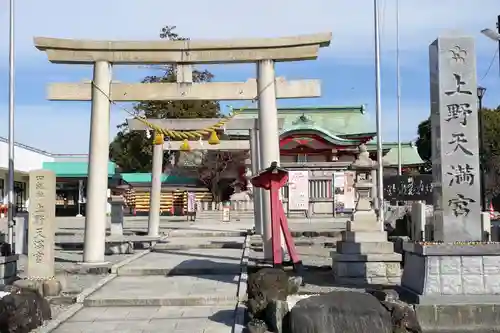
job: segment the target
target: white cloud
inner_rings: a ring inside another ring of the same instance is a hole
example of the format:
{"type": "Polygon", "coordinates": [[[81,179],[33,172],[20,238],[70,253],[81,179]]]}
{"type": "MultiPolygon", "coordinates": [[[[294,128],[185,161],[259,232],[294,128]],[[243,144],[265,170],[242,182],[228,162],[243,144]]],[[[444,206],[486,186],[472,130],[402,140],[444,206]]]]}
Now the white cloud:
{"type": "MultiPolygon", "coordinates": [[[[181,34],[194,38],[212,39],[217,38],[269,37],[332,31],[334,37],[328,53],[344,58],[359,58],[372,57],[373,41],[373,2],[369,0],[317,0],[301,1],[279,0],[254,0],[250,2],[223,0],[210,1],[194,0],[175,1],[153,0],[88,0],[79,2],[63,0],[16,0],[16,37],[18,54],[31,57],[40,52],[33,48],[33,36],[46,36],[66,38],[109,39],[156,39],[159,28],[166,24],[178,26],[181,34]]],[[[446,30],[460,30],[479,37],[479,31],[486,27],[494,27],[496,16],[500,11],[500,2],[496,0],[406,0],[400,1],[400,30],[402,50],[415,50],[426,53],[428,44],[446,30]]],[[[383,46],[386,51],[394,48],[395,32],[395,0],[379,0],[383,46]]],[[[1,1],[0,6],[0,22],[5,38],[0,38],[0,50],[7,49],[8,1],[1,1]]],[[[478,48],[492,50],[495,44],[482,37],[478,41],[478,48]]]]}

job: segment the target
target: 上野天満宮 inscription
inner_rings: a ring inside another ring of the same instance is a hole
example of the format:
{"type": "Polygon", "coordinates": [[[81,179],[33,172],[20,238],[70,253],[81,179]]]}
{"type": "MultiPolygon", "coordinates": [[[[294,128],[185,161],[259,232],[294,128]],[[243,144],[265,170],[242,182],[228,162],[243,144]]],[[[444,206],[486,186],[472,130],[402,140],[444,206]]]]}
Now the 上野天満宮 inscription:
{"type": "Polygon", "coordinates": [[[439,240],[447,241],[474,240],[481,240],[481,226],[476,223],[480,220],[479,161],[478,124],[478,113],[477,106],[474,44],[473,39],[466,37],[443,37],[438,39],[430,46],[431,68],[431,107],[432,139],[437,148],[433,150],[433,178],[436,185],[433,195],[436,209],[435,224],[439,240]]]}

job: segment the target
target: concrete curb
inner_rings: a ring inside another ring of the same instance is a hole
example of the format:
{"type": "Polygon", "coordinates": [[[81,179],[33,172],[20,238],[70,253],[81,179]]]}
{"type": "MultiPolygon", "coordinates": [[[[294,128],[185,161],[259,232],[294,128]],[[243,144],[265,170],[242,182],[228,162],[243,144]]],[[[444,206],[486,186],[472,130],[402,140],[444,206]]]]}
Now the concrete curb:
{"type": "Polygon", "coordinates": [[[105,277],[97,282],[98,283],[94,285],[85,289],[75,297],[75,301],[80,304],[90,295],[101,288],[108,283],[117,277],[117,275],[115,274],[110,274],[105,277]]]}
{"type": "Polygon", "coordinates": [[[152,252],[152,248],[150,248],[137,253],[130,257],[118,263],[111,266],[110,271],[111,274],[117,274],[118,269],[142,257],[151,252],[152,252]]]}
{"type": "Polygon", "coordinates": [[[247,290],[248,274],[247,270],[250,252],[250,240],[248,236],[245,240],[245,246],[242,254],[241,265],[241,269],[239,282],[237,294],[239,302],[240,301],[244,301],[246,300],[247,290]]]}
{"type": "Polygon", "coordinates": [[[238,288],[237,297],[238,301],[235,308],[234,319],[234,323],[232,329],[232,333],[240,333],[244,332],[245,328],[245,316],[247,309],[244,303],[247,298],[247,289],[248,275],[247,268],[249,259],[251,238],[248,234],[245,240],[245,245],[241,261],[241,270],[238,288]]]}
{"type": "Polygon", "coordinates": [[[86,298],[83,303],[85,307],[108,307],[131,306],[215,306],[234,305],[237,300],[236,296],[220,297],[204,296],[206,297],[195,297],[173,298],[138,298],[98,299],[86,298]]]}
{"type": "Polygon", "coordinates": [[[48,322],[47,326],[43,326],[38,328],[33,332],[40,333],[48,333],[52,332],[56,329],[63,323],[74,315],[80,310],[83,308],[83,304],[79,303],[78,303],[71,305],[69,308],[62,312],[55,318],[48,322]]]}

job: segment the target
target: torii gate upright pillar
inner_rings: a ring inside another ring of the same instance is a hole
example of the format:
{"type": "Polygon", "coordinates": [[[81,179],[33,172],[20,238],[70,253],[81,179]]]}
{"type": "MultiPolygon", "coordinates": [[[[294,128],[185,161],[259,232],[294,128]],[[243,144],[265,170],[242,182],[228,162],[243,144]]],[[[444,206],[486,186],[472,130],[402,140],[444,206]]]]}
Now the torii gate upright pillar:
{"type": "Polygon", "coordinates": [[[160,133],[155,133],[153,143],[152,166],[151,180],[150,199],[150,208],[148,220],[148,236],[156,237],[159,236],[160,224],[161,197],[162,187],[162,180],[163,159],[164,151],[163,153],[164,136],[160,133]]]}
{"type": "MultiPolygon", "coordinates": [[[[278,127],[278,118],[276,98],[275,73],[274,64],[274,60],[260,60],[257,65],[257,79],[259,111],[258,110],[260,153],[259,165],[260,170],[274,162],[279,164],[280,158],[279,140],[278,127]]],[[[266,259],[272,258],[272,225],[271,214],[270,195],[268,191],[261,191],[262,233],[264,256],[266,259]]]]}
{"type": "Polygon", "coordinates": [[[108,174],[109,144],[110,112],[110,106],[111,66],[109,62],[105,61],[96,61],[94,65],[94,74],[92,86],[92,99],[90,132],[87,197],[84,240],[83,263],[96,264],[104,263],[105,253],[105,243],[107,219],[107,206],[108,174]]]}

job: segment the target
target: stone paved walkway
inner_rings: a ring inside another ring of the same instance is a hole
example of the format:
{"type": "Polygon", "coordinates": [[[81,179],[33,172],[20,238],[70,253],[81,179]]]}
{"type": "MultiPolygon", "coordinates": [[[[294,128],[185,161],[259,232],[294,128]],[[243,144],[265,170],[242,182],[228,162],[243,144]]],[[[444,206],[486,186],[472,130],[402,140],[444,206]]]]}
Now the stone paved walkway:
{"type": "Polygon", "coordinates": [[[153,332],[184,333],[231,333],[234,317],[235,306],[200,306],[194,307],[164,306],[133,306],[131,307],[88,307],[84,308],[57,329],[55,333],[96,333],[107,332],[134,333],[138,332],[145,333],[153,332]]]}
{"type": "MultiPolygon", "coordinates": [[[[118,269],[118,276],[85,299],[83,308],[56,329],[54,333],[84,333],[123,332],[216,333],[231,333],[235,319],[235,311],[238,301],[237,295],[240,277],[243,249],[226,248],[197,248],[201,243],[199,239],[191,245],[196,248],[184,248],[180,250],[166,250],[159,245],[158,252],[152,252],[118,269]]],[[[219,239],[211,237],[209,242],[233,243],[244,244],[244,237],[223,237],[219,239]]],[[[191,244],[189,236],[182,240],[178,237],[173,243],[191,244]]]]}

